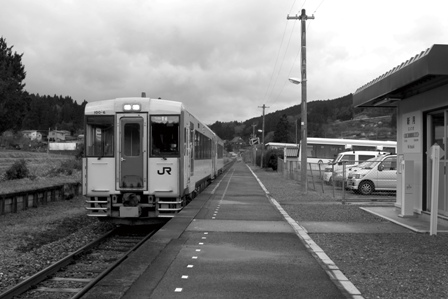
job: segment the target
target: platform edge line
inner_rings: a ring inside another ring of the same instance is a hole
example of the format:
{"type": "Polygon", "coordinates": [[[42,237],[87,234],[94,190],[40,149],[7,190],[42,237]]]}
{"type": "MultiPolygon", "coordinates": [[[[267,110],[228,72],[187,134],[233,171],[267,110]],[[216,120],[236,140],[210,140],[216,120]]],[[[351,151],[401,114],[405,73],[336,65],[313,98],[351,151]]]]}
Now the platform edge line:
{"type": "Polygon", "coordinates": [[[256,179],[268,198],[284,217],[286,221],[290,224],[307,249],[318,262],[329,277],[335,284],[341,290],[352,298],[363,298],[360,291],[356,287],[342,272],[330,258],[325,253],[312,239],[308,234],[305,228],[299,225],[281,206],[272,196],[257,176],[247,163],[246,165],[256,179]],[[334,274],[338,272],[338,276],[334,274]]]}

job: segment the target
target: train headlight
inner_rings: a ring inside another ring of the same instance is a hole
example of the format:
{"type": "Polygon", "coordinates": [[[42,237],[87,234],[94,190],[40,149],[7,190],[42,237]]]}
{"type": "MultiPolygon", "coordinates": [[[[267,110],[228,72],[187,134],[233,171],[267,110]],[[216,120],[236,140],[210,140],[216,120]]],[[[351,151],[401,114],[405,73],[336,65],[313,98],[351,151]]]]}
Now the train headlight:
{"type": "Polygon", "coordinates": [[[141,105],[139,104],[124,104],[123,109],[125,111],[140,111],[141,109],[141,105]]]}

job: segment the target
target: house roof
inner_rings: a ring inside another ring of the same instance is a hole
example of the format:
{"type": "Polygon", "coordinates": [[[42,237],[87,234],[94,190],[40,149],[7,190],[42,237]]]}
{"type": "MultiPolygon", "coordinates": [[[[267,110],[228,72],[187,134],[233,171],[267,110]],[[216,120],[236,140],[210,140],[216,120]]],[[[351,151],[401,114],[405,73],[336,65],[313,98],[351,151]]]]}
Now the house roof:
{"type": "Polygon", "coordinates": [[[436,44],[426,50],[404,62],[377,78],[357,89],[353,96],[353,105],[356,107],[390,107],[397,106],[398,102],[405,99],[446,84],[448,84],[448,45],[436,44]]]}

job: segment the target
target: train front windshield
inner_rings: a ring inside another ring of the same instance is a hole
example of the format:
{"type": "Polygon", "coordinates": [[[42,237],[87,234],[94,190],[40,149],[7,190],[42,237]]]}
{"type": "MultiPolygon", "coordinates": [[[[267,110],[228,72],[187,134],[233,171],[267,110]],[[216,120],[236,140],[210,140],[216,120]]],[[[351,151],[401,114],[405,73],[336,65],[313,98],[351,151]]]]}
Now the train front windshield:
{"type": "Polygon", "coordinates": [[[159,116],[151,116],[151,156],[156,157],[175,156],[179,156],[179,128],[180,116],[159,116]]]}
{"type": "Polygon", "coordinates": [[[112,157],[114,154],[114,116],[86,116],[86,157],[112,157]]]}

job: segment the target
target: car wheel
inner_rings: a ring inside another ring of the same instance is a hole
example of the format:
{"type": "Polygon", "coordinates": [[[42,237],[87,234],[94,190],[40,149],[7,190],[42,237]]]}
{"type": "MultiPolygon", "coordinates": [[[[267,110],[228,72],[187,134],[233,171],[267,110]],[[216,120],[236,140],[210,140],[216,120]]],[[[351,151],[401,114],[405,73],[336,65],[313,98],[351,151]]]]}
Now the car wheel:
{"type": "Polygon", "coordinates": [[[358,187],[359,192],[364,195],[369,195],[373,192],[374,188],[373,184],[371,182],[367,181],[362,181],[358,187]]]}

